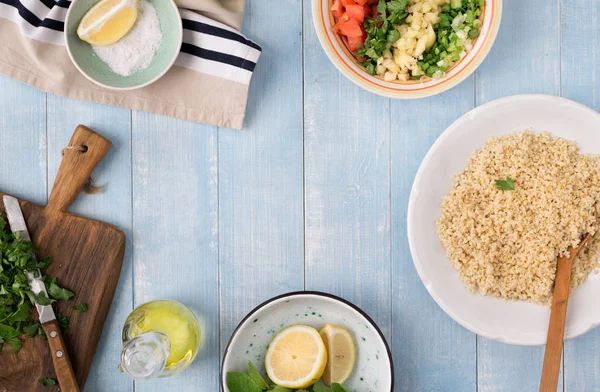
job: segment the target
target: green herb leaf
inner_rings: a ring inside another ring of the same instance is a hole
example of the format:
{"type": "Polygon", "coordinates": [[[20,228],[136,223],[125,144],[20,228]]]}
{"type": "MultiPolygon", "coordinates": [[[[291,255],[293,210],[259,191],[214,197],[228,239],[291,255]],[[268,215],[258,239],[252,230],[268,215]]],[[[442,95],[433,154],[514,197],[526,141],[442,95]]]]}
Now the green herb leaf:
{"type": "Polygon", "coordinates": [[[7,340],[7,341],[12,348],[13,352],[15,354],[19,352],[22,346],[22,344],[21,340],[17,337],[14,337],[7,340]]]}
{"type": "Polygon", "coordinates": [[[31,338],[37,335],[39,330],[41,327],[42,326],[38,323],[32,323],[34,324],[24,326],[23,329],[23,330],[28,338],[31,338]]]}
{"type": "Polygon", "coordinates": [[[3,338],[14,336],[18,336],[18,330],[15,328],[9,325],[0,323],[0,337],[5,337],[3,338]]]}
{"type": "Polygon", "coordinates": [[[64,288],[62,288],[57,284],[55,279],[53,279],[50,283],[49,287],[48,288],[49,295],[53,298],[57,300],[68,300],[74,296],[74,293],[64,288]]]}
{"type": "Polygon", "coordinates": [[[513,180],[509,177],[507,175],[506,180],[495,180],[496,187],[500,190],[511,191],[515,189],[515,185],[513,180]]]}
{"type": "Polygon", "coordinates": [[[359,58],[365,57],[369,58],[361,64],[371,74],[376,74],[377,61],[383,54],[387,47],[388,43],[395,42],[400,38],[400,33],[395,27],[404,23],[408,15],[406,11],[408,0],[379,0],[377,7],[378,16],[366,18],[363,25],[367,33],[367,37],[363,45],[355,54],[359,58]]]}
{"type": "MultiPolygon", "coordinates": [[[[49,305],[59,299],[70,299],[74,294],[68,290],[60,288],[54,279],[48,281],[48,277],[42,275],[42,271],[50,262],[50,258],[45,258],[38,261],[36,257],[36,250],[32,242],[24,240],[21,236],[6,232],[7,225],[5,220],[0,215],[0,350],[5,342],[9,344],[15,353],[21,349],[22,343],[19,337],[24,334],[29,338],[38,334],[45,336],[40,324],[30,321],[31,308],[36,304],[49,305]],[[33,272],[34,276],[38,277],[47,284],[47,287],[52,288],[53,299],[43,294],[34,295],[30,288],[27,276],[28,272],[33,272]]],[[[64,329],[68,324],[67,319],[61,315],[57,315],[58,322],[64,329]]]]}
{"type": "Polygon", "coordinates": [[[403,13],[405,10],[407,6],[408,1],[406,0],[392,0],[387,2],[387,9],[392,13],[403,13]]]}
{"type": "Polygon", "coordinates": [[[292,390],[281,386],[276,385],[271,391],[272,392],[292,392],[292,390]]]}
{"type": "Polygon", "coordinates": [[[262,392],[262,389],[246,374],[238,372],[228,372],[226,376],[226,384],[230,392],[262,392]]]}
{"type": "Polygon", "coordinates": [[[77,311],[82,313],[87,311],[88,309],[88,307],[86,303],[82,303],[78,305],[73,307],[73,309],[77,311]]]}
{"type": "Polygon", "coordinates": [[[53,386],[57,384],[57,380],[52,378],[48,378],[47,377],[39,379],[39,383],[44,386],[53,386]]]}
{"type": "Polygon", "coordinates": [[[252,363],[249,360],[248,365],[248,374],[249,376],[256,384],[258,386],[264,391],[269,389],[269,385],[268,384],[265,380],[258,372],[252,363]]]}
{"type": "Polygon", "coordinates": [[[65,315],[60,314],[62,313],[57,312],[56,314],[56,318],[60,328],[63,330],[68,328],[69,324],[69,322],[65,315]]]}
{"type": "Polygon", "coordinates": [[[46,257],[38,261],[37,267],[41,270],[41,269],[45,269],[51,262],[52,261],[50,257],[46,257]]]}
{"type": "Polygon", "coordinates": [[[313,392],[332,392],[332,389],[325,386],[321,384],[315,384],[313,387],[313,392]]]}
{"type": "Polygon", "coordinates": [[[340,384],[338,383],[332,383],[332,388],[333,392],[351,392],[348,390],[340,384]]]}
{"type": "Polygon", "coordinates": [[[29,311],[31,307],[31,306],[28,302],[24,302],[17,306],[18,307],[16,311],[8,316],[3,320],[1,320],[10,324],[20,322],[26,321],[29,317],[29,311]]]}
{"type": "Polygon", "coordinates": [[[395,29],[393,29],[389,31],[387,37],[387,42],[393,43],[399,40],[400,38],[400,34],[399,30],[395,29]]]}
{"type": "Polygon", "coordinates": [[[43,306],[52,304],[52,303],[56,302],[55,300],[51,299],[50,300],[42,290],[38,295],[35,295],[35,302],[38,304],[43,306]]]}

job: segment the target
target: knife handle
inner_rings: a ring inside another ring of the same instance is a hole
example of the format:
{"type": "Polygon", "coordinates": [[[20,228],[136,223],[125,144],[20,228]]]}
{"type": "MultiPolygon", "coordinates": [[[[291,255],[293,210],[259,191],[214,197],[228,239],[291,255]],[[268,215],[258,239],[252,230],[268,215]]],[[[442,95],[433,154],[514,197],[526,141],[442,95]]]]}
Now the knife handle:
{"type": "Polygon", "coordinates": [[[55,371],[62,392],[78,392],[80,391],[65,344],[60,328],[57,321],[53,320],[43,324],[42,327],[48,340],[55,371]]]}
{"type": "Polygon", "coordinates": [[[46,210],[52,213],[65,212],[69,206],[73,203],[87,182],[96,166],[109,150],[113,144],[110,141],[92,130],[80,124],[75,131],[70,141],[67,149],[63,150],[64,154],[48,202],[46,210]]]}

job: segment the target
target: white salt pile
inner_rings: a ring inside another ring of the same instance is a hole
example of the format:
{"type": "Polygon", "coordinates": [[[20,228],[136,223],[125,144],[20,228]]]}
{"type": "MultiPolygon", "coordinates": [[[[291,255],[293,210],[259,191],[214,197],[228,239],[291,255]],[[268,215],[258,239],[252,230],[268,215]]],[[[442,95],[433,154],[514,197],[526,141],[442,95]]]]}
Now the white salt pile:
{"type": "Polygon", "coordinates": [[[146,0],[139,1],[138,17],[133,27],[120,41],[108,46],[93,46],[93,50],[97,56],[109,66],[113,72],[122,76],[129,76],[138,71],[148,67],[161,43],[163,36],[160,27],[160,22],[156,11],[152,5],[146,0]]]}

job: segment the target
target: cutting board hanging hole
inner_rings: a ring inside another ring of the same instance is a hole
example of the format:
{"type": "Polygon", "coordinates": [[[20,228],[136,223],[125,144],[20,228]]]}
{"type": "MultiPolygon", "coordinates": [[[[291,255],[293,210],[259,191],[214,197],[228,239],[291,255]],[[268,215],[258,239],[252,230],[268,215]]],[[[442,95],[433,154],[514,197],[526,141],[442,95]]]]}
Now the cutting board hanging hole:
{"type": "MultiPolygon", "coordinates": [[[[90,175],[84,187],[84,191],[88,194],[98,194],[102,192],[104,185],[100,185],[98,186],[94,185],[93,179],[90,175]]],[[[82,145],[68,146],[62,149],[62,154],[64,157],[65,151],[69,150],[73,150],[77,151],[81,153],[86,153],[88,150],[88,146],[83,144],[82,145]]]]}
{"type": "Polygon", "coordinates": [[[72,204],[82,190],[92,193],[98,193],[99,189],[90,180],[93,170],[99,162],[106,154],[111,147],[111,142],[83,125],[79,125],[73,135],[67,146],[63,151],[64,154],[55,181],[54,186],[50,194],[45,211],[46,214],[54,215],[67,211],[68,207],[72,204]]]}

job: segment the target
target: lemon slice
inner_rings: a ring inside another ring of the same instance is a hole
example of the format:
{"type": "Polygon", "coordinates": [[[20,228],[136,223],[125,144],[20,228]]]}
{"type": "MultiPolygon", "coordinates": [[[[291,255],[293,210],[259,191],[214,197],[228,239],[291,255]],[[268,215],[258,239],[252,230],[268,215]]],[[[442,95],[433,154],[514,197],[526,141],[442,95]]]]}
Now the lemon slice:
{"type": "Polygon", "coordinates": [[[350,376],[353,370],[356,356],[356,351],[354,341],[350,333],[342,328],[328,324],[319,332],[327,349],[329,359],[321,380],[329,387],[333,383],[343,384],[350,376]]]}
{"type": "Polygon", "coordinates": [[[321,378],[327,362],[327,352],[324,344],[317,330],[311,327],[302,325],[296,325],[285,329],[275,336],[266,353],[265,366],[269,377],[273,383],[286,388],[299,389],[306,388],[314,384],[321,378]]]}
{"type": "Polygon", "coordinates": [[[85,14],[80,23],[77,30],[78,36],[83,40],[95,46],[108,46],[118,41],[129,32],[137,19],[138,13],[138,0],[101,0],[85,14]]]}

